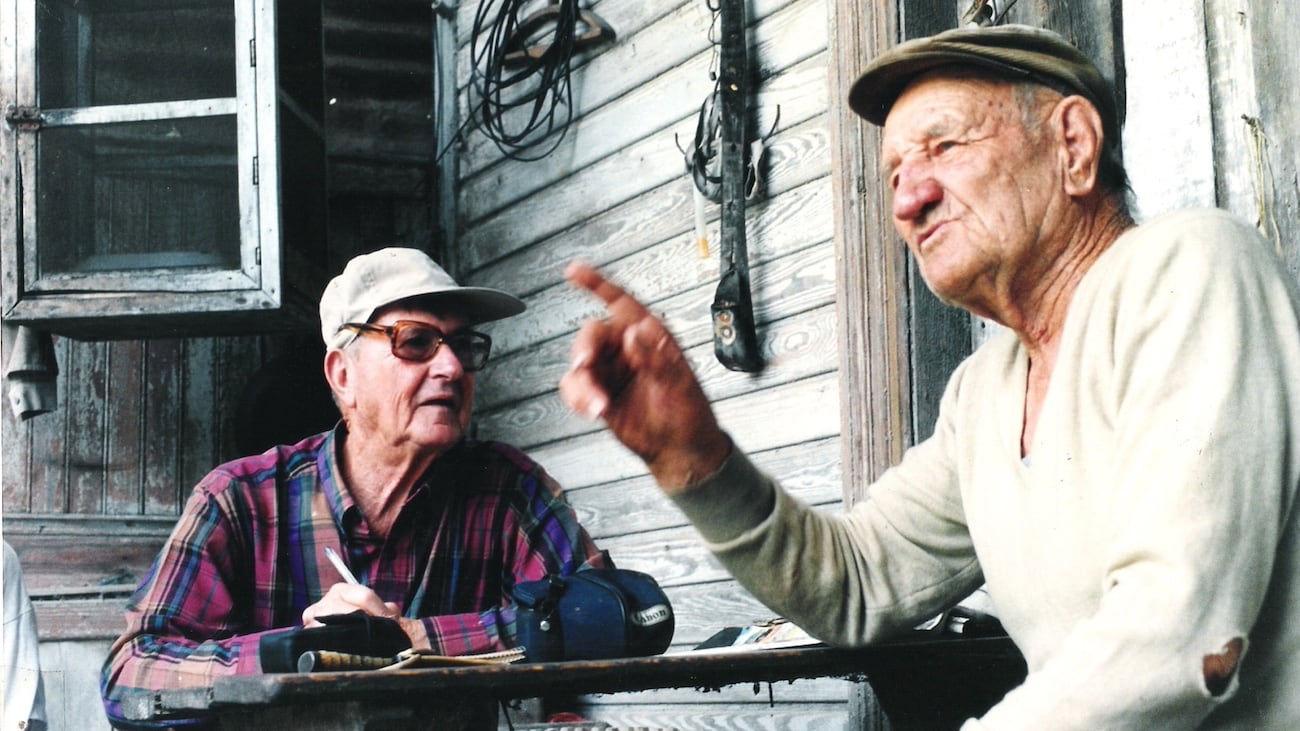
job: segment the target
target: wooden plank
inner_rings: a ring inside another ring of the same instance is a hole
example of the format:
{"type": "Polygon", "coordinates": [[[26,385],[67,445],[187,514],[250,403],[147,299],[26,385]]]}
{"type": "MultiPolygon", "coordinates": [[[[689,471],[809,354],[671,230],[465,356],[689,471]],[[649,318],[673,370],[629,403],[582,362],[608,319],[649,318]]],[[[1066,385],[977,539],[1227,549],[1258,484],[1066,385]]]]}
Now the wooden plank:
{"type": "Polygon", "coordinates": [[[1300,15],[1292,4],[1271,3],[1266,0],[1250,0],[1247,4],[1251,34],[1250,46],[1254,51],[1255,77],[1260,80],[1257,95],[1260,111],[1256,119],[1240,119],[1247,132],[1249,168],[1253,173],[1255,206],[1245,217],[1255,223],[1280,253],[1293,277],[1300,277],[1300,135],[1300,69],[1300,59],[1294,51],[1294,39],[1300,35],[1300,15]]]}
{"type": "Polygon", "coordinates": [[[105,582],[111,584],[132,584],[140,580],[174,526],[175,518],[101,518],[59,515],[20,515],[6,513],[3,527],[5,540],[13,546],[24,568],[24,584],[33,595],[68,589],[103,586],[105,582]]]}
{"type": "Polygon", "coordinates": [[[145,390],[144,378],[145,344],[141,341],[117,341],[107,344],[105,404],[105,480],[103,512],[107,514],[139,514],[141,507],[145,453],[143,421],[145,390]]]}
{"type": "Polygon", "coordinates": [[[37,617],[38,635],[42,642],[77,640],[97,640],[114,639],[125,630],[124,608],[128,600],[124,595],[110,599],[96,600],[68,600],[50,601],[32,600],[37,617]]]}
{"type": "MultiPolygon", "coordinates": [[[[827,356],[835,351],[835,324],[833,307],[824,306],[812,314],[785,318],[775,323],[760,322],[763,353],[768,366],[759,376],[728,371],[715,359],[711,342],[702,343],[690,349],[687,355],[702,382],[709,383],[708,396],[714,400],[728,398],[749,392],[782,385],[834,370],[834,362],[827,356]]],[[[502,404],[499,408],[477,411],[475,421],[481,437],[496,439],[524,446],[563,437],[577,430],[584,431],[589,428],[585,420],[572,414],[561,402],[555,388],[556,381],[550,381],[550,390],[523,401],[502,404]]],[[[565,360],[556,363],[555,370],[562,370],[565,360]]]]}
{"type": "Polygon", "coordinates": [[[1294,81],[1297,66],[1286,40],[1300,25],[1293,13],[1280,14],[1267,9],[1267,3],[1218,1],[1206,5],[1207,41],[1214,120],[1218,204],[1258,225],[1289,261],[1292,272],[1296,270],[1297,251],[1294,236],[1283,236],[1285,231],[1295,234],[1294,213],[1287,215],[1287,202],[1296,200],[1296,114],[1294,104],[1297,98],[1294,81]]]}
{"type": "MultiPolygon", "coordinates": [[[[968,313],[940,302],[930,291],[922,279],[914,258],[908,257],[906,268],[906,282],[902,284],[909,299],[910,355],[910,393],[912,420],[911,442],[920,441],[932,433],[940,399],[949,377],[956,366],[971,350],[971,321],[968,313]]],[[[909,0],[901,20],[903,38],[911,38],[932,34],[958,25],[958,10],[964,11],[966,6],[959,7],[950,0],[909,0]]],[[[875,175],[866,179],[867,184],[878,185],[883,183],[878,172],[867,169],[865,173],[875,175]]],[[[901,249],[905,246],[890,226],[886,235],[901,249]]],[[[853,422],[856,417],[849,414],[846,422],[853,422]]]]}
{"type": "MultiPolygon", "coordinates": [[[[534,246],[511,252],[508,257],[470,273],[462,279],[468,284],[495,287],[524,296],[561,282],[563,268],[571,259],[580,258],[599,265],[618,260],[650,246],[676,239],[684,240],[694,248],[692,182],[684,172],[680,176],[649,188],[633,199],[599,213],[541,240],[534,246]]],[[[825,188],[814,188],[798,193],[793,192],[819,180],[825,185],[828,172],[824,125],[819,123],[785,131],[771,140],[766,155],[766,197],[752,205],[754,220],[761,224],[771,201],[787,194],[802,196],[830,196],[825,188]]],[[[717,241],[717,206],[707,203],[706,214],[711,240],[717,241]]]]}
{"type": "Polygon", "coordinates": [[[766,620],[775,616],[775,612],[761,603],[750,593],[733,580],[669,587],[664,589],[674,609],[675,619],[673,649],[689,649],[709,638],[719,630],[741,622],[748,623],[766,620]]]}
{"type": "MultiPolygon", "coordinates": [[[[27,512],[31,510],[32,495],[28,473],[31,458],[30,443],[30,421],[21,421],[11,408],[6,380],[3,412],[0,416],[0,498],[1,512],[27,512]]],[[[0,349],[0,368],[6,368],[13,351],[13,339],[17,333],[17,327],[4,326],[0,332],[3,339],[0,349]]],[[[0,214],[0,220],[6,219],[6,214],[0,214]]],[[[45,416],[47,420],[55,417],[45,416]]]]}
{"type": "MultiPolygon", "coordinates": [[[[573,70],[575,97],[581,115],[617,98],[630,88],[639,87],[669,70],[687,63],[690,58],[709,49],[712,16],[704,5],[689,3],[671,7],[646,2],[648,13],[638,13],[638,18],[621,17],[619,3],[605,5],[610,14],[601,13],[615,28],[618,42],[598,48],[593,54],[581,56],[573,70]]],[[[790,7],[800,4],[777,0],[757,0],[750,9],[751,45],[759,62],[755,67],[779,68],[782,64],[768,62],[768,58],[781,58],[786,49],[815,46],[820,38],[823,45],[826,33],[823,13],[821,26],[800,26],[774,41],[757,34],[783,26],[782,12],[801,12],[790,7]]],[[[469,46],[462,46],[457,65],[459,72],[457,85],[463,98],[462,117],[478,102],[468,85],[472,65],[469,46]]],[[[470,145],[483,143],[470,136],[470,145]]],[[[821,0],[798,0],[818,4],[821,0]]]]}
{"type": "MultiPolygon", "coordinates": [[[[664,317],[668,326],[687,347],[711,336],[712,326],[709,309],[717,279],[717,260],[701,260],[695,253],[693,243],[680,238],[603,267],[606,274],[632,291],[642,302],[664,317]]],[[[781,242],[789,247],[785,255],[768,262],[763,231],[756,229],[750,253],[755,317],[759,323],[831,301],[834,261],[825,238],[825,220],[809,215],[809,229],[787,228],[794,241],[781,242]]],[[[528,310],[493,330],[494,346],[506,353],[523,346],[573,332],[585,318],[600,315],[599,303],[587,294],[566,285],[550,289],[530,301],[528,310]]],[[[797,210],[786,210],[791,219],[804,214],[797,210]]]]}
{"type": "Polygon", "coordinates": [[[28,467],[31,459],[30,446],[30,430],[25,422],[20,422],[8,406],[6,397],[6,407],[0,417],[0,464],[0,501],[1,512],[30,512],[31,495],[30,482],[27,478],[28,467]]]}
{"type": "MultiPolygon", "coordinates": [[[[766,326],[772,315],[788,316],[825,303],[834,264],[826,247],[816,247],[802,257],[790,256],[762,268],[751,270],[754,275],[755,291],[763,293],[755,306],[755,318],[762,328],[759,333],[764,342],[770,341],[766,326]]],[[[493,410],[477,416],[478,436],[510,442],[525,448],[532,448],[543,440],[547,441],[591,431],[595,426],[559,406],[556,394],[548,392],[539,397],[545,400],[540,410],[534,405],[532,414],[518,407],[520,413],[513,413],[508,409],[493,410]],[[539,415],[551,417],[554,421],[543,429],[509,430],[510,421],[517,423],[539,415]],[[498,417],[506,419],[502,424],[494,420],[498,417]]],[[[708,359],[712,358],[709,310],[700,304],[709,300],[689,292],[660,302],[650,301],[650,306],[661,315],[675,333],[697,368],[708,375],[723,375],[708,359]]],[[[736,395],[741,394],[736,383],[744,383],[746,390],[754,389],[759,379],[779,386],[781,370],[778,362],[771,373],[755,379],[726,372],[725,377],[736,395]]],[[[706,394],[711,393],[712,383],[706,380],[706,394]]],[[[557,367],[566,361],[556,361],[557,367]]]]}
{"type": "MultiPolygon", "coordinates": [[[[592,9],[613,26],[620,41],[597,50],[592,54],[582,54],[572,68],[575,86],[581,86],[577,93],[592,105],[598,100],[614,98],[625,89],[641,83],[682,62],[705,48],[709,18],[707,9],[697,4],[675,0],[667,3],[642,3],[645,7],[638,11],[618,8],[629,3],[609,3],[592,9]],[[633,52],[637,47],[668,50],[667,54],[655,52],[655,64],[642,64],[633,52]]],[[[468,42],[460,47],[456,61],[458,94],[462,101],[461,116],[468,119],[467,111],[475,107],[477,99],[467,98],[471,74],[476,72],[472,59],[473,44],[468,42]]],[[[461,22],[467,38],[474,28],[472,12],[468,22],[461,22]]],[[[480,56],[489,52],[484,38],[477,41],[480,56]]],[[[493,17],[488,17],[483,29],[490,30],[493,17]]]]}
{"type": "MultiPolygon", "coordinates": [[[[717,403],[714,407],[722,426],[730,432],[738,445],[747,452],[818,439],[837,434],[838,405],[836,400],[837,384],[834,375],[813,378],[799,384],[797,388],[776,388],[717,403]],[[772,414],[782,414],[780,421],[773,421],[772,414]]],[[[531,455],[563,484],[572,487],[608,482],[646,474],[643,464],[604,431],[592,434],[585,434],[530,450],[531,455]]]]}
{"type": "Polygon", "coordinates": [[[144,366],[144,388],[140,407],[144,423],[143,432],[146,443],[145,452],[148,467],[144,470],[141,499],[142,511],[145,515],[178,515],[187,493],[181,478],[182,451],[181,446],[182,425],[181,386],[182,359],[184,355],[183,341],[176,339],[158,339],[147,342],[144,366]]]}
{"type": "MultiPolygon", "coordinates": [[[[769,701],[769,683],[744,682],[713,688],[660,689],[604,695],[584,696],[584,706],[594,709],[612,705],[631,707],[644,707],[648,705],[690,708],[723,703],[768,705],[769,701]]],[[[777,681],[770,684],[771,701],[778,705],[825,703],[843,703],[847,697],[850,681],[842,678],[809,678],[790,681],[777,681]]]]}
{"type": "MultiPolygon", "coordinates": [[[[532,243],[567,230],[599,212],[638,198],[646,191],[672,181],[687,185],[682,155],[672,141],[674,133],[680,139],[692,139],[696,122],[693,117],[680,121],[672,130],[661,132],[657,138],[643,140],[589,166],[579,174],[566,179],[564,186],[553,186],[517,202],[507,211],[476,222],[462,233],[466,248],[465,270],[472,271],[503,258],[532,243]]],[[[784,132],[769,142],[766,174],[771,177],[779,176],[781,165],[800,165],[792,156],[798,154],[815,154],[825,146],[826,133],[823,119],[819,117],[784,132]]],[[[678,221],[689,225],[691,218],[687,217],[678,221]]],[[[823,156],[813,158],[822,164],[826,161],[823,156]]]]}
{"type": "Polygon", "coordinates": [[[438,667],[380,672],[254,674],[217,678],[206,698],[188,689],[160,692],[156,698],[158,710],[198,709],[228,710],[303,707],[320,703],[377,702],[409,707],[450,697],[533,697],[583,688],[593,693],[620,693],[660,687],[720,687],[741,682],[769,682],[808,678],[858,677],[873,673],[910,672],[949,668],[987,668],[1008,675],[1024,675],[1023,659],[1006,637],[963,640],[920,638],[852,650],[826,648],[778,649],[739,654],[697,653],[574,662],[558,665],[539,663],[469,667],[438,667]]]}
{"type": "Polygon", "coordinates": [[[633,706],[615,706],[591,705],[582,707],[594,718],[611,724],[614,728],[633,729],[671,729],[675,731],[799,731],[858,731],[860,727],[850,724],[843,706],[811,704],[781,704],[774,709],[729,704],[707,705],[684,707],[677,703],[667,705],[633,706]]]}
{"type": "Polygon", "coordinates": [[[30,450],[27,468],[30,499],[29,508],[32,512],[47,513],[67,512],[67,433],[71,410],[68,406],[70,395],[71,372],[70,365],[73,341],[66,338],[55,337],[56,360],[59,364],[58,388],[60,408],[30,422],[30,450]]]}
{"type": "Polygon", "coordinates": [[[55,641],[42,643],[40,651],[42,676],[45,685],[47,729],[76,729],[80,731],[111,731],[103,707],[99,689],[99,669],[108,653],[110,640],[95,641],[55,641]]]}
{"type": "Polygon", "coordinates": [[[69,408],[67,454],[69,477],[69,512],[93,514],[103,512],[106,464],[105,443],[106,438],[107,346],[103,343],[78,342],[73,345],[69,359],[70,387],[67,393],[69,408]]]}
{"type": "MultiPolygon", "coordinates": [[[[494,327],[494,356],[478,379],[480,413],[500,404],[553,390],[567,364],[571,335],[586,318],[598,315],[598,305],[590,297],[563,283],[531,298],[531,311],[494,327]]],[[[817,265],[833,266],[827,257],[830,248],[814,239],[825,235],[830,203],[823,178],[821,184],[808,186],[759,211],[753,233],[756,254],[767,261],[769,245],[791,247],[770,253],[787,255],[762,264],[770,273],[770,279],[754,278],[756,296],[799,285],[826,299],[809,296],[791,300],[762,298],[758,322],[765,325],[806,311],[830,300],[829,279],[822,280],[817,265]]],[[[694,244],[682,238],[642,252],[605,269],[659,312],[671,318],[670,327],[679,328],[690,322],[690,330],[677,329],[677,335],[687,350],[710,340],[709,324],[690,316],[711,300],[716,267],[714,260],[702,260],[692,254],[694,244]]],[[[719,371],[702,357],[692,359],[696,366],[712,368],[709,374],[733,381],[747,377],[719,371]]],[[[777,357],[777,343],[769,341],[773,357],[777,357]]]]}
{"type": "MultiPolygon", "coordinates": [[[[618,567],[642,571],[651,575],[665,588],[701,583],[730,581],[731,575],[704,546],[697,531],[690,525],[661,530],[632,534],[609,538],[597,538],[598,545],[609,552],[618,567]]],[[[831,502],[822,504],[819,508],[831,513],[840,511],[838,482],[825,484],[832,491],[831,502]]],[[[674,510],[666,498],[660,494],[658,515],[674,510]]],[[[641,511],[653,503],[638,504],[629,499],[631,511],[641,511]]],[[[637,525],[628,519],[622,526],[625,531],[637,525]]],[[[642,499],[646,496],[632,496],[642,499]]]]}
{"type": "MultiPolygon", "coordinates": [[[[832,164],[834,185],[836,254],[839,261],[836,287],[840,329],[840,408],[842,433],[862,436],[844,443],[845,503],[862,498],[865,485],[897,460],[911,439],[910,389],[906,329],[906,262],[888,223],[891,219],[885,188],[879,184],[879,131],[851,112],[845,104],[837,104],[830,114],[832,164]]],[[[829,73],[832,99],[845,99],[864,59],[874,56],[898,38],[899,18],[893,3],[866,7],[848,0],[835,0],[832,5],[833,59],[829,73]]]]}
{"type": "Polygon", "coordinates": [[[217,451],[214,424],[212,420],[217,376],[217,342],[215,338],[192,338],[184,341],[180,390],[181,424],[179,449],[181,461],[180,484],[192,486],[216,464],[217,451]]]}
{"type": "Polygon", "coordinates": [[[214,393],[214,423],[219,427],[214,430],[218,437],[215,459],[209,470],[221,463],[244,456],[237,446],[235,432],[236,416],[240,399],[246,386],[265,361],[262,337],[254,336],[242,336],[221,339],[220,369],[214,393]]]}
{"type": "MultiPolygon", "coordinates": [[[[692,529],[686,534],[675,532],[689,526],[684,517],[661,492],[647,474],[586,488],[566,488],[566,492],[582,524],[604,547],[609,548],[620,566],[632,561],[632,568],[655,565],[661,559],[655,546],[661,543],[673,546],[685,534],[698,540],[692,529]]],[[[839,492],[838,438],[829,438],[788,445],[748,454],[758,467],[776,478],[796,498],[815,505],[832,505],[837,501],[839,492]]],[[[667,566],[648,572],[668,583],[697,578],[691,570],[666,570],[667,566]]]]}
{"type": "Polygon", "coordinates": [[[1141,220],[1165,211],[1188,207],[1212,207],[1216,203],[1213,117],[1211,107],[1204,7],[1199,4],[1175,8],[1155,3],[1143,3],[1125,7],[1124,67],[1129,98],[1123,155],[1135,196],[1135,212],[1141,220]],[[1170,163],[1176,161],[1178,174],[1170,175],[1170,163]]]}

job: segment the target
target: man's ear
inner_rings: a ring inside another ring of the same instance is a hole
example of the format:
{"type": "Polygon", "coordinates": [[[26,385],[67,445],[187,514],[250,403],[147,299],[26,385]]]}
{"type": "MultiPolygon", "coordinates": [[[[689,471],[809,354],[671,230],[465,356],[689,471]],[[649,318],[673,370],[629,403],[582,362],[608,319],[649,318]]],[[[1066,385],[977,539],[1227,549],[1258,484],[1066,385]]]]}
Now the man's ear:
{"type": "Polygon", "coordinates": [[[350,359],[339,349],[330,349],[326,354],[324,360],[324,374],[327,381],[341,410],[346,414],[348,409],[352,404],[352,397],[350,389],[350,359]]]}
{"type": "Polygon", "coordinates": [[[1083,197],[1094,192],[1098,184],[1098,171],[1102,152],[1103,134],[1102,121],[1098,112],[1083,96],[1067,96],[1058,103],[1053,116],[1059,135],[1064,191],[1074,197],[1083,197]]]}

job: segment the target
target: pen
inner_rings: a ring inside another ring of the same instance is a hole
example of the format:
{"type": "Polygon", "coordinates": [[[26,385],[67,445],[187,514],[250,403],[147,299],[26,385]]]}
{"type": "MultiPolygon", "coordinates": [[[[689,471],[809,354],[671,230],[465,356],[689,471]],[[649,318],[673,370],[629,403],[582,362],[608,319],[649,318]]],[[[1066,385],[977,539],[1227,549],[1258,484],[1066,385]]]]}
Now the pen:
{"type": "Polygon", "coordinates": [[[352,573],[340,557],[329,545],[323,548],[325,554],[343,578],[350,584],[356,585],[360,583],[352,573]]]}

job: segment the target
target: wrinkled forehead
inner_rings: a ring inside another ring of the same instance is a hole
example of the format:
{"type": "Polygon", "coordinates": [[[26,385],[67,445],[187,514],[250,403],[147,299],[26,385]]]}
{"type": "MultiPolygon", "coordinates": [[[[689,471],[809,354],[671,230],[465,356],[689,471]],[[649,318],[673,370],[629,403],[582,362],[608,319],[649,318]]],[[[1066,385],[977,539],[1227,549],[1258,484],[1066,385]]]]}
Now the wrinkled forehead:
{"type": "Polygon", "coordinates": [[[934,72],[917,78],[899,96],[891,108],[882,130],[882,163],[886,171],[898,162],[896,158],[912,148],[925,145],[936,138],[951,137],[963,138],[989,136],[1021,121],[1021,108],[1015,97],[1013,84],[976,76],[956,76],[934,72]]]}

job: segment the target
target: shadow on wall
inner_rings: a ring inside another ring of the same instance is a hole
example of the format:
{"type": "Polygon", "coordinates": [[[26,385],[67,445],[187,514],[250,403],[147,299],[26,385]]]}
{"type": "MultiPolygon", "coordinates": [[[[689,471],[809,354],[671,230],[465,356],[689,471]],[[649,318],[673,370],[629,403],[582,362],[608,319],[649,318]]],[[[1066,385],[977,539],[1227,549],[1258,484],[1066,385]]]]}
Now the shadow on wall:
{"type": "Polygon", "coordinates": [[[242,392],[235,415],[235,440],[240,456],[258,454],[277,445],[295,443],[305,437],[332,428],[339,419],[339,413],[333,402],[323,371],[324,346],[319,342],[303,340],[269,361],[252,375],[242,392]]]}

